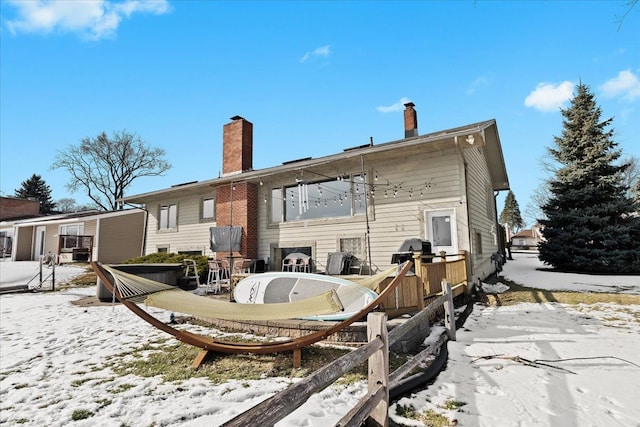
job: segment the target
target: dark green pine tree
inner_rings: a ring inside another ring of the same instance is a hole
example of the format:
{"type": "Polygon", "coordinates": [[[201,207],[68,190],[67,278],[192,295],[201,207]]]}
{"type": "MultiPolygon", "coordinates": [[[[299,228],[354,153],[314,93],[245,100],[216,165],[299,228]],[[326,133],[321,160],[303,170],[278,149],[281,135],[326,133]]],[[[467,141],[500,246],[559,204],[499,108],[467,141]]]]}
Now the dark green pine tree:
{"type": "Polygon", "coordinates": [[[613,140],[613,130],[607,130],[613,119],[601,120],[601,110],[587,85],[580,83],[569,108],[562,110],[563,120],[563,129],[560,137],[554,137],[555,147],[548,150],[559,166],[554,178],[549,181],[550,198],[541,208],[546,218],[541,221],[545,241],[539,245],[540,260],[560,270],[573,271],[611,273],[640,273],[640,218],[633,214],[637,207],[632,199],[628,197],[626,187],[620,178],[626,166],[620,166],[615,163],[621,154],[613,140]]]}
{"type": "Polygon", "coordinates": [[[29,179],[21,183],[21,188],[15,190],[15,195],[16,197],[25,199],[30,198],[36,199],[40,201],[40,214],[49,214],[53,212],[56,206],[51,197],[51,189],[39,175],[33,174],[29,179]]]}
{"type": "Polygon", "coordinates": [[[513,192],[510,189],[505,199],[504,206],[499,218],[499,222],[502,224],[506,224],[509,229],[513,232],[517,232],[524,226],[524,222],[521,216],[519,205],[517,201],[513,192]]]}

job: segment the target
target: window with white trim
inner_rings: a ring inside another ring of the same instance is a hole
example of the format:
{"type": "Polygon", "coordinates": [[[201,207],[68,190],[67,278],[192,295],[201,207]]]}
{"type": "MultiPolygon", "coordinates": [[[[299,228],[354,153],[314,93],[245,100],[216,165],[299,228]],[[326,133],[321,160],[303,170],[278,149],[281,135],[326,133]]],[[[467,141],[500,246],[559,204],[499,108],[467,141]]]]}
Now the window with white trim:
{"type": "Polygon", "coordinates": [[[169,205],[160,205],[159,215],[158,228],[160,230],[172,230],[177,228],[177,204],[171,204],[169,205]]]}
{"type": "Polygon", "coordinates": [[[211,221],[215,220],[215,200],[212,196],[211,198],[206,198],[202,199],[201,208],[201,220],[206,221],[211,221]]]}
{"type": "Polygon", "coordinates": [[[60,243],[60,247],[62,250],[75,248],[80,246],[80,240],[78,236],[81,236],[84,232],[84,223],[76,223],[74,224],[65,224],[59,226],[60,243]]]}
{"type": "Polygon", "coordinates": [[[365,213],[367,203],[365,199],[367,195],[365,181],[366,177],[358,175],[351,178],[347,176],[341,176],[334,180],[330,180],[311,182],[301,182],[295,185],[272,190],[271,209],[273,222],[278,222],[278,213],[284,222],[324,218],[347,217],[365,213]]]}

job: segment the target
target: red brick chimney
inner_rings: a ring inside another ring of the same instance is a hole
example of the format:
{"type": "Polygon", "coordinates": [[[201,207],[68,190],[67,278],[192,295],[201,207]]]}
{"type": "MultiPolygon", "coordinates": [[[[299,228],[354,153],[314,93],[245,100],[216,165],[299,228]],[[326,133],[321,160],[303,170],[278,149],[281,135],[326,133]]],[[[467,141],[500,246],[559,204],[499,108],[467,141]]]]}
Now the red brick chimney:
{"type": "MultiPolygon", "coordinates": [[[[233,256],[253,259],[257,257],[258,241],[257,235],[258,231],[258,191],[255,184],[244,182],[232,183],[216,187],[216,220],[217,226],[241,226],[243,230],[241,240],[241,252],[234,252],[233,256]]],[[[239,174],[252,169],[253,124],[239,116],[233,116],[231,122],[223,126],[223,175],[239,174]]],[[[222,258],[227,254],[219,253],[217,257],[222,258]]]]}
{"type": "Polygon", "coordinates": [[[405,138],[418,136],[417,114],[414,108],[415,104],[413,102],[409,102],[403,105],[407,108],[404,111],[404,116],[405,138]]]}
{"type": "Polygon", "coordinates": [[[222,169],[223,175],[238,173],[252,169],[253,124],[238,115],[231,118],[232,122],[223,126],[223,156],[222,169]]]}

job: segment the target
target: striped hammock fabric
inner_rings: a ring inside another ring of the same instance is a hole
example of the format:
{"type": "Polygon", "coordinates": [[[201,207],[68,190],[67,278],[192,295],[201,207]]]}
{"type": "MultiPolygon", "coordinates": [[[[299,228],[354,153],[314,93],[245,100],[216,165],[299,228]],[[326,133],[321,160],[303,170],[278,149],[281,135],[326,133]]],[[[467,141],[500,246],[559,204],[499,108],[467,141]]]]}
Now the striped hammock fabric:
{"type": "Polygon", "coordinates": [[[190,292],[146,278],[114,269],[104,265],[100,265],[112,275],[117,294],[124,299],[139,303],[143,302],[149,306],[191,315],[202,318],[230,320],[267,320],[290,319],[336,313],[343,310],[343,306],[335,290],[330,291],[307,299],[289,303],[259,304],[239,304],[196,295],[190,292]]]}

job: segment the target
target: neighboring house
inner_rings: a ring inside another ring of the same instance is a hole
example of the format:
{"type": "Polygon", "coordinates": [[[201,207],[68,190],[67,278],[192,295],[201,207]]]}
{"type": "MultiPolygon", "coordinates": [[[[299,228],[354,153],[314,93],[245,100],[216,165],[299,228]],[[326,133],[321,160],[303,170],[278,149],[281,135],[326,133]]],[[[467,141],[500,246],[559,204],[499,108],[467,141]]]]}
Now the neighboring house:
{"type": "Polygon", "coordinates": [[[529,229],[519,231],[519,232],[514,235],[511,240],[511,250],[520,250],[537,249],[539,243],[543,242],[543,238],[540,225],[536,225],[529,229]]]}
{"type": "Polygon", "coordinates": [[[282,165],[253,171],[253,124],[237,115],[223,127],[223,172],[220,177],[123,198],[126,203],[143,205],[148,212],[145,253],[170,252],[226,257],[231,246],[235,257],[263,260],[269,270],[280,270],[283,257],[292,252],[301,252],[311,256],[314,270],[325,270],[328,254],[334,252],[351,252],[366,264],[365,271],[378,271],[390,267],[392,255],[407,238],[418,238],[431,241],[433,253],[456,254],[464,250],[470,261],[470,277],[486,277],[495,270],[490,256],[499,250],[495,196],[498,191],[510,189],[495,119],[438,132],[418,136],[417,115],[413,103],[408,103],[404,112],[405,139],[381,144],[370,144],[346,149],[342,152],[320,158],[284,159],[282,165]]]}
{"type": "Polygon", "coordinates": [[[0,233],[11,237],[11,259],[15,261],[36,260],[48,255],[57,255],[60,262],[86,261],[95,260],[107,263],[117,263],[126,259],[141,256],[143,248],[146,213],[142,208],[108,212],[92,211],[51,215],[28,219],[0,222],[0,233]]]}
{"type": "MultiPolygon", "coordinates": [[[[39,213],[40,201],[35,199],[24,199],[12,197],[8,197],[0,196],[0,221],[16,220],[37,217],[42,215],[39,213]]],[[[13,230],[0,229],[0,257],[10,257],[12,252],[13,230]]]]}

